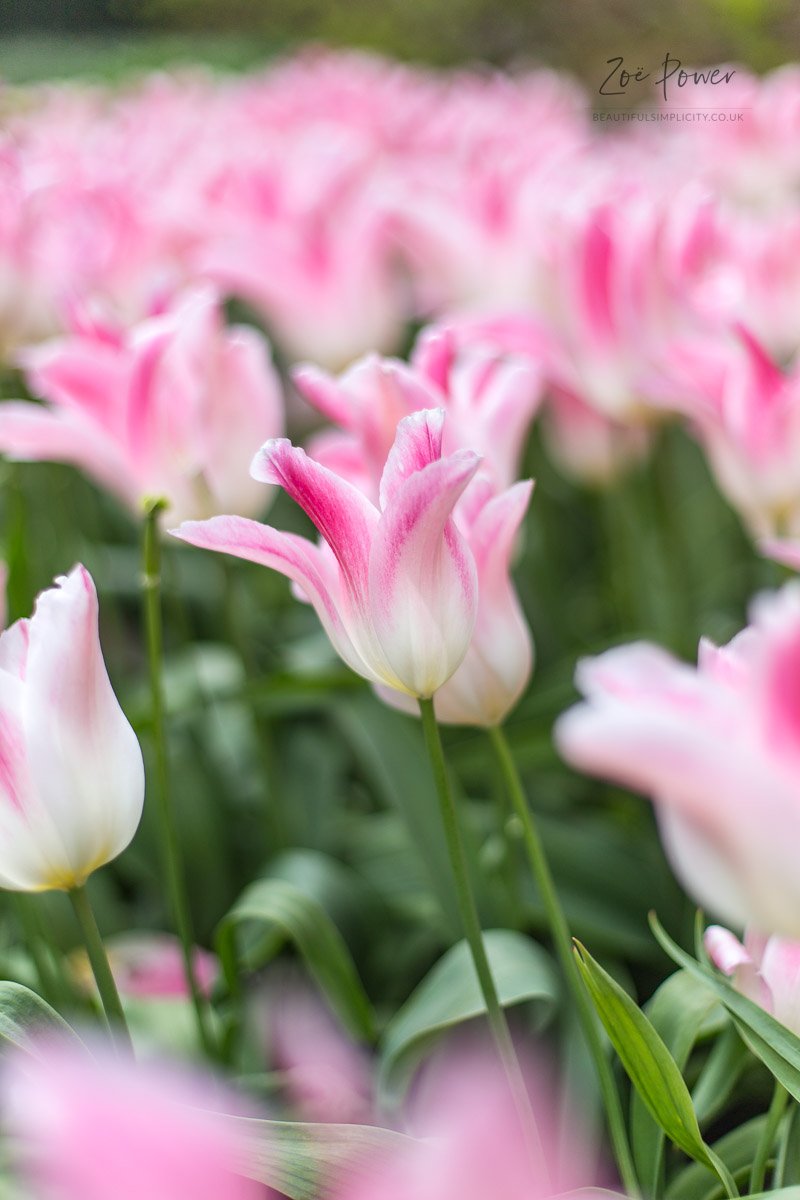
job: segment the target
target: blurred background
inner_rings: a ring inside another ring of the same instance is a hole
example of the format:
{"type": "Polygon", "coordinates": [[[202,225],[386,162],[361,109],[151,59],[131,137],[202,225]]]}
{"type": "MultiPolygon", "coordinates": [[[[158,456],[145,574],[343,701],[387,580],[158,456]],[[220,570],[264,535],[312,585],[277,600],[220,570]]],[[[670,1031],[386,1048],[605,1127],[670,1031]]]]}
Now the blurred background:
{"type": "Polygon", "coordinates": [[[695,65],[741,60],[760,72],[792,60],[800,48],[800,8],[794,0],[669,0],[655,5],[644,0],[453,0],[353,0],[62,0],[5,0],[0,9],[0,75],[12,82],[85,75],[108,78],[137,69],[198,60],[223,68],[245,68],[309,40],[379,50],[405,59],[445,66],[475,60],[498,65],[541,63],[572,71],[589,85],[602,83],[601,68],[610,55],[624,54],[658,63],[668,51],[695,65]]]}

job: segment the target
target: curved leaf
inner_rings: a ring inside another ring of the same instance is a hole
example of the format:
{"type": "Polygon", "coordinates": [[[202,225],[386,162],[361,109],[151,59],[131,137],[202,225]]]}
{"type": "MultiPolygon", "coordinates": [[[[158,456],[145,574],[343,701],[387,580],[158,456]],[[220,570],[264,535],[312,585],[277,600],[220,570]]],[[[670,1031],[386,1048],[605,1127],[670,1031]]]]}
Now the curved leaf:
{"type": "MultiPolygon", "coordinates": [[[[383,1041],[378,1083],[379,1094],[386,1105],[397,1103],[408,1085],[418,1064],[430,1045],[449,1029],[485,1013],[485,1006],[467,942],[461,941],[447,951],[418,986],[387,1027],[383,1041]]],[[[533,1001],[537,1025],[544,1025],[553,1014],[558,1003],[560,987],[552,961],[537,943],[517,932],[499,929],[484,932],[486,950],[501,1003],[506,1007],[533,1001]]]]}
{"type": "Polygon", "coordinates": [[[714,991],[724,1006],[731,1014],[737,1027],[751,1050],[768,1068],[796,1100],[800,1100],[800,1039],[760,1007],[734,989],[723,977],[697,962],[677,946],[662,928],[655,915],[651,914],[650,922],[655,936],[668,956],[679,965],[714,991]]]}
{"type": "MultiPolygon", "coordinates": [[[[658,989],[645,1007],[645,1014],[670,1053],[679,1071],[683,1072],[697,1039],[716,1013],[718,1025],[727,1019],[715,993],[704,984],[685,971],[678,971],[667,979],[658,989]]],[[[632,1148],[638,1176],[642,1180],[647,1194],[657,1194],[664,1147],[664,1131],[653,1119],[641,1095],[636,1090],[631,1101],[631,1124],[632,1148]]]]}
{"type": "Polygon", "coordinates": [[[355,1036],[372,1040],[376,1034],[374,1013],[347,947],[340,933],[320,904],[287,881],[279,879],[260,879],[247,888],[217,928],[217,948],[229,985],[234,992],[238,987],[238,970],[240,961],[249,971],[261,967],[277,954],[286,942],[294,944],[302,956],[310,972],[345,1025],[355,1036]],[[247,943],[243,952],[239,943],[243,941],[247,943]]]}
{"type": "Polygon", "coordinates": [[[242,1170],[247,1176],[265,1184],[293,1200],[319,1200],[320,1195],[325,1194],[346,1174],[357,1173],[370,1165],[376,1155],[395,1153],[414,1146],[414,1139],[390,1130],[369,1126],[288,1122],[231,1117],[230,1121],[243,1137],[245,1148],[242,1170]]]}
{"type": "Polygon", "coordinates": [[[580,943],[576,943],[576,961],[604,1026],[628,1075],[652,1116],[674,1143],[692,1158],[724,1178],[728,1171],[714,1153],[703,1141],[688,1089],[676,1064],[664,1043],[645,1015],[619,985],[595,961],[580,943]]]}
{"type": "Polygon", "coordinates": [[[66,1021],[37,994],[21,984],[10,981],[0,981],[0,1047],[13,1046],[39,1057],[36,1035],[44,1031],[70,1037],[81,1044],[78,1035],[66,1021]]]}

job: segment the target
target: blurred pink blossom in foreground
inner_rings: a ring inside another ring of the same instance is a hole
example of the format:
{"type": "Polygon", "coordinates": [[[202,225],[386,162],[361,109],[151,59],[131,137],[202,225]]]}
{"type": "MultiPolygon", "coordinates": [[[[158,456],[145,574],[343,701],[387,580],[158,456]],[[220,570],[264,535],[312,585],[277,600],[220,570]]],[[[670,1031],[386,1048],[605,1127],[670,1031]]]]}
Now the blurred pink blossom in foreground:
{"type": "Polygon", "coordinates": [[[800,842],[800,806],[796,800],[800,783],[800,585],[791,583],[778,592],[761,595],[751,605],[751,625],[722,648],[702,641],[697,668],[689,667],[654,645],[639,643],[617,648],[578,664],[577,682],[586,699],[559,719],[554,735],[562,754],[573,766],[649,795],[654,801],[665,845],[675,870],[694,899],[737,926],[751,924],[762,933],[800,938],[800,873],[797,869],[796,848],[800,842]]]}
{"type": "Polygon", "coordinates": [[[466,654],[475,622],[477,593],[475,561],[452,519],[453,509],[480,465],[478,456],[464,449],[442,457],[444,414],[441,409],[416,413],[401,422],[381,479],[379,509],[354,487],[282,439],[266,443],[253,463],[254,478],[281,485],[311,518],[325,542],[321,545],[238,516],[218,517],[206,522],[187,522],[173,533],[186,542],[258,562],[290,577],[312,603],[336,651],[350,668],[367,679],[416,697],[430,697],[452,675],[466,654]]]}
{"type": "Polygon", "coordinates": [[[569,1166],[557,1167],[556,1139],[549,1116],[551,1108],[539,1096],[536,1106],[545,1158],[532,1149],[522,1127],[505,1078],[495,1060],[479,1053],[462,1051],[458,1058],[438,1067],[411,1121],[416,1139],[404,1149],[376,1161],[364,1179],[353,1180],[336,1193],[336,1200],[456,1200],[540,1200],[586,1183],[579,1136],[574,1129],[569,1166]]]}
{"type": "Polygon", "coordinates": [[[283,427],[281,392],[265,341],[250,327],[225,329],[216,296],[203,288],[184,295],[173,307],[124,330],[93,321],[79,322],[72,335],[31,349],[20,355],[33,392],[49,401],[47,406],[15,401],[0,405],[0,449],[13,459],[70,462],[136,512],[146,497],[166,498],[175,518],[208,516],[231,508],[253,513],[265,504],[265,493],[246,474],[252,455],[265,438],[279,434],[283,427]]]}
{"type": "Polygon", "coordinates": [[[115,696],[105,668],[98,632],[98,602],[93,579],[80,564],[38,597],[32,618],[18,620],[0,636],[0,887],[23,891],[67,889],[82,885],[92,872],[120,854],[137,831],[144,800],[144,770],[139,743],[115,696]]]}
{"type": "Polygon", "coordinates": [[[265,1200],[267,1189],[240,1174],[248,1153],[242,1135],[222,1112],[241,1113],[241,1106],[210,1079],[175,1067],[145,1065],[110,1057],[109,1050],[95,1045],[90,1052],[76,1043],[44,1042],[39,1056],[19,1053],[5,1064],[2,1080],[6,1126],[14,1137],[22,1171],[45,1200],[183,1200],[265,1200]]]}
{"type": "Polygon", "coordinates": [[[748,930],[743,945],[731,932],[719,926],[710,926],[704,936],[705,948],[715,965],[730,977],[736,989],[758,1004],[800,1037],[800,942],[776,936],[765,937],[748,930]]]}

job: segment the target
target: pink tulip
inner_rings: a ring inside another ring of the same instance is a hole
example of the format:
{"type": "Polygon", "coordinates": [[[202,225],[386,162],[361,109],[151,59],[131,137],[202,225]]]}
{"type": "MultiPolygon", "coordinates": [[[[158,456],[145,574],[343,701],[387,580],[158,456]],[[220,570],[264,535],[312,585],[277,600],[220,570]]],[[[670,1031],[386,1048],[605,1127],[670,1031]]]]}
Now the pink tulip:
{"type": "Polygon", "coordinates": [[[800,942],[776,936],[766,938],[751,931],[747,932],[743,945],[731,932],[719,926],[711,926],[705,931],[704,944],[711,959],[718,968],[730,977],[735,988],[770,1013],[800,1037],[800,942]]]}
{"type": "MultiPolygon", "coordinates": [[[[459,506],[458,525],[474,558],[478,581],[478,607],[473,634],[464,660],[451,677],[436,693],[434,704],[437,717],[442,723],[485,727],[501,724],[520,698],[529,680],[533,666],[533,647],[531,634],[510,576],[511,562],[517,537],[533,491],[533,481],[521,481],[496,496],[487,478],[478,477],[471,485],[459,506]]],[[[379,686],[379,694],[388,703],[412,714],[418,711],[408,696],[379,686]]]]}
{"type": "Polygon", "coordinates": [[[270,1058],[273,1068],[281,1073],[284,1089],[298,1117],[303,1121],[368,1124],[373,1122],[372,1097],[372,1080],[369,1059],[361,1048],[351,1043],[323,1005],[308,989],[289,985],[273,989],[266,998],[270,1058]]]}
{"type": "Polygon", "coordinates": [[[800,711],[797,682],[800,677],[800,585],[790,584],[777,593],[761,595],[752,605],[750,626],[723,649],[701,642],[698,668],[690,668],[657,647],[642,642],[618,648],[579,664],[577,680],[586,700],[561,717],[556,727],[556,741],[566,760],[579,769],[649,795],[653,799],[668,854],[676,872],[695,899],[736,926],[751,924],[762,932],[800,938],[800,883],[795,850],[800,841],[800,711]]]}
{"type": "Polygon", "coordinates": [[[45,407],[22,402],[0,403],[0,449],[14,459],[71,462],[135,511],[146,497],[165,497],[178,517],[205,516],[232,508],[250,513],[263,505],[264,493],[247,478],[246,467],[263,438],[283,428],[279,386],[263,340],[250,328],[224,329],[216,297],[206,289],[186,295],[176,307],[124,331],[90,322],[67,337],[26,352],[23,359],[32,390],[50,402],[45,407]]]}
{"type": "Polygon", "coordinates": [[[359,675],[415,697],[430,697],[452,675],[467,652],[475,620],[477,600],[475,562],[450,518],[454,507],[478,468],[479,456],[464,450],[442,458],[443,411],[423,411],[401,421],[381,479],[379,509],[354,486],[315,462],[283,438],[267,442],[253,462],[253,476],[267,483],[279,483],[306,512],[323,538],[323,545],[238,517],[219,517],[203,522],[187,522],[174,532],[181,540],[270,566],[291,578],[313,605],[337,653],[359,675]]]}
{"type": "Polygon", "coordinates": [[[336,1200],[468,1200],[539,1200],[565,1192],[579,1181],[582,1170],[580,1147],[573,1141],[568,1173],[556,1170],[555,1139],[548,1127],[546,1106],[537,1104],[546,1160],[531,1151],[504,1079],[492,1061],[473,1052],[443,1066],[427,1081],[427,1091],[411,1122],[416,1139],[407,1148],[377,1159],[365,1177],[350,1180],[336,1192],[336,1200]]]}
{"type": "Polygon", "coordinates": [[[121,853],[132,839],[141,817],[144,794],[144,772],[139,744],[114,695],[104,664],[98,636],[98,604],[94,584],[86,569],[80,566],[39,596],[32,618],[16,622],[0,636],[0,828],[3,834],[0,852],[0,886],[13,890],[34,891],[77,888],[95,870],[121,853]]]}
{"type": "Polygon", "coordinates": [[[42,1044],[39,1056],[17,1054],[7,1065],[3,1081],[7,1125],[13,1134],[22,1172],[39,1194],[55,1200],[164,1200],[257,1200],[266,1190],[242,1174],[249,1153],[242,1134],[222,1112],[237,1112],[237,1105],[210,1080],[175,1067],[134,1065],[132,1061],[111,1058],[105,1049],[95,1046],[92,1054],[80,1046],[54,1041],[42,1044]]]}
{"type": "MultiPolygon", "coordinates": [[[[180,942],[173,934],[131,931],[105,938],[105,947],[120,996],[141,999],[189,998],[180,942]]],[[[215,956],[196,946],[193,953],[194,974],[202,994],[209,996],[219,973],[219,965],[215,956]]],[[[76,973],[84,986],[93,989],[93,980],[87,960],[81,958],[75,963],[76,973]]]]}
{"type": "Polygon", "coordinates": [[[309,446],[313,457],[355,484],[371,498],[377,498],[382,470],[394,441],[398,424],[404,416],[426,408],[443,407],[447,414],[444,436],[444,453],[470,448],[483,455],[482,472],[488,475],[498,489],[509,487],[516,479],[527,433],[541,401],[542,374],[531,360],[495,347],[478,333],[474,338],[453,328],[433,326],[420,334],[410,364],[369,354],[337,378],[309,365],[296,368],[292,377],[301,394],[340,429],[319,434],[309,446]]]}

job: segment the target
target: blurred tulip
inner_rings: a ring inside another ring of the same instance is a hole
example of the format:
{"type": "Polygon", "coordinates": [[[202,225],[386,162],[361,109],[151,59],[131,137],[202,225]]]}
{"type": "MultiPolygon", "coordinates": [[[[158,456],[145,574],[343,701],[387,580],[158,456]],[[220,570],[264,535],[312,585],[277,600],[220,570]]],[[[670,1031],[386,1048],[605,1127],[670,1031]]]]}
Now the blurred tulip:
{"type": "Polygon", "coordinates": [[[274,568],[292,579],[314,607],[337,653],[359,675],[415,697],[428,698],[454,673],[467,651],[475,620],[477,600],[475,563],[452,520],[452,510],[478,468],[479,456],[464,450],[442,458],[443,411],[420,412],[401,421],[381,479],[379,510],[357,488],[312,460],[283,438],[266,443],[253,462],[254,478],[280,485],[304,509],[324,539],[323,546],[241,517],[218,517],[206,522],[186,522],[173,533],[191,544],[228,553],[274,568]]]}
{"type": "Polygon", "coordinates": [[[731,932],[719,926],[711,926],[705,931],[704,944],[711,959],[718,968],[730,977],[736,989],[763,1008],[800,1037],[800,942],[774,936],[766,938],[751,931],[747,932],[743,945],[731,932]]]}
{"type": "Polygon", "coordinates": [[[0,636],[0,828],[3,834],[0,850],[0,886],[21,892],[80,887],[92,872],[121,853],[132,839],[140,820],[144,795],[144,772],[139,744],[115,697],[104,665],[98,634],[98,602],[93,580],[81,565],[38,597],[33,617],[16,622],[0,636]]]}
{"type": "MultiPolygon", "coordinates": [[[[180,940],[167,933],[130,931],[105,939],[105,947],[116,986],[121,996],[142,999],[189,998],[180,940]]],[[[193,955],[195,977],[203,994],[210,995],[219,971],[219,965],[215,956],[196,946],[193,955]]],[[[81,952],[73,956],[72,967],[81,985],[85,988],[93,987],[89,962],[81,952]]]]}
{"type": "Polygon", "coordinates": [[[517,477],[525,440],[542,397],[542,373],[531,360],[495,348],[489,342],[456,333],[455,329],[434,326],[424,331],[418,339],[410,364],[369,354],[337,378],[307,364],[294,369],[293,380],[304,398],[339,428],[313,438],[309,448],[311,456],[360,488],[370,498],[377,501],[381,475],[402,418],[418,410],[440,407],[447,412],[444,434],[444,454],[467,448],[483,455],[482,472],[490,477],[497,489],[509,487],[517,477]]]}
{"type": "Polygon", "coordinates": [[[264,491],[247,478],[247,467],[260,442],[283,429],[280,388],[263,339],[248,327],[225,329],[215,294],[205,288],[184,296],[173,309],[148,319],[126,332],[91,322],[67,337],[32,349],[21,356],[32,390],[49,402],[47,407],[14,401],[0,404],[0,451],[17,460],[71,462],[137,513],[145,497],[165,497],[177,518],[207,516],[230,508],[253,513],[264,505],[264,491]]]}
{"type": "Polygon", "coordinates": [[[244,1137],[220,1108],[224,1104],[234,1114],[238,1107],[211,1079],[173,1067],[136,1065],[130,1060],[110,1057],[108,1051],[95,1045],[92,1054],[78,1044],[55,1041],[42,1043],[38,1056],[18,1054],[7,1064],[2,1083],[7,1128],[12,1132],[23,1175],[49,1200],[159,1200],[255,1200],[266,1197],[267,1190],[241,1173],[248,1156],[244,1137]]]}
{"type": "Polygon", "coordinates": [[[796,804],[800,776],[800,585],[790,584],[777,593],[761,595],[751,607],[751,625],[722,649],[703,641],[697,670],[682,664],[658,647],[643,643],[620,647],[578,665],[577,682],[586,699],[559,719],[554,733],[563,756],[575,767],[652,796],[673,868],[696,901],[737,926],[750,925],[765,933],[800,938],[800,875],[796,868],[796,847],[800,842],[800,807],[796,804]]]}

